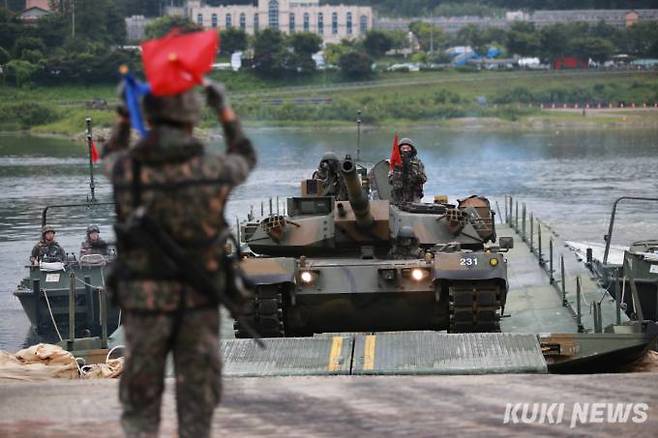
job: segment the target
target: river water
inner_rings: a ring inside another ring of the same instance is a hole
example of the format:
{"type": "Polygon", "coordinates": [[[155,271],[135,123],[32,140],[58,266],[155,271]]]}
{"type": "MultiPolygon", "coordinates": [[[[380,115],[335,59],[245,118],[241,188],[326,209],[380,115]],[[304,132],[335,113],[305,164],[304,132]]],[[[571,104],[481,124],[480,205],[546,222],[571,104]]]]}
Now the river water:
{"type": "MultiPolygon", "coordinates": [[[[499,200],[502,209],[504,195],[509,194],[526,202],[529,210],[554,227],[565,240],[600,242],[605,232],[610,209],[615,198],[627,195],[658,196],[658,130],[646,130],[495,132],[460,132],[437,129],[415,129],[401,134],[415,138],[429,179],[425,189],[426,195],[447,194],[451,199],[477,193],[499,200]]],[[[89,192],[88,165],[85,145],[71,141],[20,136],[0,135],[0,349],[16,350],[25,342],[29,324],[18,301],[11,293],[24,275],[29,252],[40,236],[41,211],[45,205],[84,203],[89,192]]],[[[252,205],[258,213],[261,201],[271,197],[296,195],[301,180],[310,176],[323,153],[331,150],[340,155],[355,154],[355,132],[317,131],[298,131],[282,129],[262,129],[249,132],[258,150],[259,166],[246,183],[235,190],[229,205],[228,217],[245,216],[252,205]]],[[[58,227],[57,238],[68,252],[77,252],[87,224],[99,223],[102,235],[111,237],[112,212],[110,208],[97,207],[93,211],[83,208],[63,210],[53,209],[48,220],[58,227]]],[[[635,205],[622,208],[614,243],[623,245],[647,235],[658,238],[658,205],[635,205]]],[[[367,163],[374,163],[390,154],[392,134],[389,128],[361,132],[361,159],[367,163]]],[[[96,191],[99,202],[111,202],[111,189],[105,177],[97,174],[96,191]]],[[[220,140],[215,140],[211,147],[221,149],[220,140]]]]}

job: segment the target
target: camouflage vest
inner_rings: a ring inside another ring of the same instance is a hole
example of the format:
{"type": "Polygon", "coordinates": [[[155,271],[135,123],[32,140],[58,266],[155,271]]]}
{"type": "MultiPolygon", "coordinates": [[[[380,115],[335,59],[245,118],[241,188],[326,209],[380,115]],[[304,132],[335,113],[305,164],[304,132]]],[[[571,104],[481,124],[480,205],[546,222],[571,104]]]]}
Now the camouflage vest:
{"type": "MultiPolygon", "coordinates": [[[[150,217],[157,221],[164,231],[186,250],[190,258],[202,265],[218,282],[222,282],[221,263],[224,248],[216,240],[226,226],[223,213],[231,185],[225,178],[225,170],[221,156],[208,154],[201,143],[181,130],[168,127],[159,127],[130,151],[119,152],[112,164],[111,177],[114,188],[118,222],[125,222],[138,207],[143,206],[150,217]]],[[[203,293],[196,291],[181,283],[175,270],[167,266],[166,258],[151,248],[145,248],[130,242],[119,242],[119,261],[129,269],[128,279],[120,283],[118,297],[123,309],[171,311],[178,309],[181,296],[185,295],[185,307],[201,307],[209,305],[209,300],[203,293]]]]}

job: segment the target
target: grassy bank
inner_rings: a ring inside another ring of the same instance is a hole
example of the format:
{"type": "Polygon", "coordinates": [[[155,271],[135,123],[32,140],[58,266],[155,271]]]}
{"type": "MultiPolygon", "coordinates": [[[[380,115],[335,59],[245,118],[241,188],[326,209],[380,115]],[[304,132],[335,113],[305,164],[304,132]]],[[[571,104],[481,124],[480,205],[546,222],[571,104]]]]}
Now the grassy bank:
{"type": "MultiPolygon", "coordinates": [[[[374,80],[357,84],[343,82],[334,72],[300,79],[294,83],[279,81],[266,81],[246,73],[235,74],[223,72],[216,77],[225,83],[231,95],[232,102],[247,124],[255,126],[336,127],[351,125],[359,110],[365,124],[379,126],[425,125],[455,127],[503,128],[508,127],[533,129],[543,126],[658,126],[656,113],[619,111],[603,112],[590,111],[585,117],[578,112],[542,111],[537,108],[538,103],[579,104],[601,102],[658,102],[658,76],[654,73],[544,72],[481,72],[477,73],[433,72],[385,74],[374,80]]],[[[97,127],[109,127],[114,117],[111,105],[116,104],[115,87],[107,85],[83,87],[53,87],[33,89],[20,89],[0,86],[0,130],[26,130],[38,134],[75,135],[81,133],[85,117],[91,117],[97,127]],[[88,109],[88,103],[94,99],[104,99],[110,104],[106,110],[88,109]]],[[[214,124],[213,116],[206,112],[201,127],[208,127],[214,124]]]]}

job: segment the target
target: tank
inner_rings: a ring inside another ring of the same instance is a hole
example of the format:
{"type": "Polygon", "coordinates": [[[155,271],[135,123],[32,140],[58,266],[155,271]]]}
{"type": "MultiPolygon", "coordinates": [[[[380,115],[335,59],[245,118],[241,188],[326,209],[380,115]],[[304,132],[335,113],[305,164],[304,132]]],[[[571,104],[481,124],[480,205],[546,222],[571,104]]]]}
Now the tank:
{"type": "MultiPolygon", "coordinates": [[[[388,163],[384,160],[368,171],[347,156],[340,166],[348,195],[347,201],[315,195],[313,179],[302,182],[301,196],[287,199],[287,214],[274,214],[243,225],[242,235],[253,256],[242,259],[242,268],[256,286],[255,297],[246,310],[246,319],[265,337],[311,336],[318,333],[426,330],[446,330],[450,333],[499,331],[508,289],[506,251],[513,245],[510,238],[497,243],[494,216],[487,198],[474,195],[450,205],[444,197],[436,197],[435,202],[394,205],[389,201],[390,188],[387,178],[388,163]]],[[[248,337],[241,325],[235,323],[235,337],[248,337]]]]}

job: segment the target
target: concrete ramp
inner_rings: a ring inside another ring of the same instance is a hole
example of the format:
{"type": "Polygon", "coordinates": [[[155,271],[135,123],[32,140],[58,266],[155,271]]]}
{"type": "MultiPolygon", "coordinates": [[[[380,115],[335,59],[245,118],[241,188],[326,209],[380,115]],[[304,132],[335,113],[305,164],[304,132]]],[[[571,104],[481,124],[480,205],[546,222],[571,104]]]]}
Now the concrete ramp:
{"type": "Polygon", "coordinates": [[[252,340],[242,339],[221,341],[225,376],[245,377],[270,376],[331,375],[443,375],[510,373],[547,373],[547,368],[536,335],[494,333],[450,334],[431,332],[400,332],[402,333],[348,334],[307,338],[278,338],[264,339],[267,348],[262,350],[252,340]]]}
{"type": "Polygon", "coordinates": [[[364,336],[360,335],[356,339],[352,374],[408,375],[440,375],[521,373],[547,373],[547,366],[542,354],[536,335],[493,333],[450,334],[431,332],[407,332],[405,333],[387,333],[364,336]]]}
{"type": "Polygon", "coordinates": [[[223,372],[224,376],[243,377],[270,376],[345,375],[350,374],[353,346],[353,338],[349,336],[331,336],[333,337],[300,338],[272,338],[264,339],[267,348],[262,349],[251,339],[234,339],[222,341],[221,346],[223,362],[223,372]]]}

